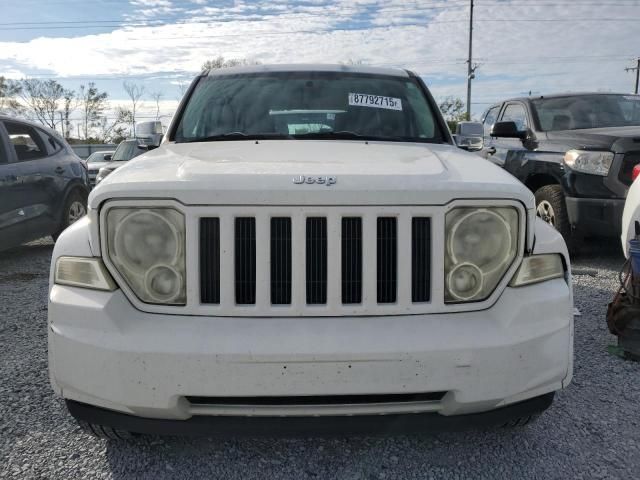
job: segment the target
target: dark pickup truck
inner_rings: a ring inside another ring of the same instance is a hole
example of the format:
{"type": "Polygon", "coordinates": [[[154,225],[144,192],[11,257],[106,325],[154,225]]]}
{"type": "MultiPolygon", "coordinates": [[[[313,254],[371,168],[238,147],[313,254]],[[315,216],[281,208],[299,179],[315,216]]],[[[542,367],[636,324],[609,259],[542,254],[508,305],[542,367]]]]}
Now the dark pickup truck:
{"type": "Polygon", "coordinates": [[[627,191],[632,182],[632,172],[635,165],[640,164],[640,95],[589,93],[516,98],[492,106],[483,114],[484,140],[481,155],[506,169],[531,189],[535,193],[538,215],[558,229],[573,248],[584,235],[615,236],[620,235],[622,214],[627,191]]]}

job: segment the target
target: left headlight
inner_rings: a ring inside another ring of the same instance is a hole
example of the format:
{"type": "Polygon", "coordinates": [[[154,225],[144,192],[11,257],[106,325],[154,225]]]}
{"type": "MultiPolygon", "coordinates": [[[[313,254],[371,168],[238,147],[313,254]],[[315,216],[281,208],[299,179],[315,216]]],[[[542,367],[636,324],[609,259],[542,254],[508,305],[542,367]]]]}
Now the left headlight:
{"type": "Polygon", "coordinates": [[[564,159],[564,163],[571,169],[579,172],[603,176],[607,176],[615,155],[612,152],[602,151],[570,150],[565,153],[564,159]]]}
{"type": "Polygon", "coordinates": [[[114,207],[108,211],[106,220],[107,232],[106,254],[117,270],[140,300],[147,303],[158,304],[185,305],[186,300],[185,269],[185,225],[183,213],[171,208],[122,208],[114,207]]]}
{"type": "Polygon", "coordinates": [[[517,256],[519,233],[518,211],[512,207],[479,208],[475,207],[453,208],[446,216],[445,301],[448,303],[478,301],[486,299],[494,290],[517,256]]]}

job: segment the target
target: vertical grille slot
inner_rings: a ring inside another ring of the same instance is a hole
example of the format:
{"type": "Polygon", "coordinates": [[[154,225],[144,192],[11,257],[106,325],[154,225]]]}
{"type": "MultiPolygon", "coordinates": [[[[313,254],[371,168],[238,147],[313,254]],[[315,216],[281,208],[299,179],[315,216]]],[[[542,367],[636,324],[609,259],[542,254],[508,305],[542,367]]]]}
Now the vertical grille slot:
{"type": "Polygon", "coordinates": [[[219,218],[200,218],[200,242],[199,246],[201,263],[200,268],[200,297],[201,303],[208,304],[220,304],[220,225],[219,218]]]}
{"type": "Polygon", "coordinates": [[[251,217],[239,217],[235,219],[235,294],[236,304],[243,305],[250,305],[255,304],[256,294],[256,233],[255,218],[251,217]]]}
{"type": "Polygon", "coordinates": [[[309,217],[306,221],[306,300],[307,304],[326,304],[327,296],[327,220],[323,217],[309,217]]]}
{"type": "Polygon", "coordinates": [[[426,302],[430,301],[430,252],[431,248],[430,225],[430,218],[426,217],[414,217],[412,220],[412,259],[411,263],[412,267],[412,302],[426,302]]]}
{"type": "Polygon", "coordinates": [[[271,219],[271,227],[270,231],[271,241],[270,253],[271,263],[271,303],[274,305],[286,305],[291,304],[291,282],[292,280],[291,259],[292,252],[291,247],[291,219],[287,217],[275,217],[271,219]]]}
{"type": "Polygon", "coordinates": [[[342,273],[341,277],[342,293],[342,304],[359,304],[362,300],[362,219],[358,217],[343,217],[342,222],[341,249],[342,253],[342,273]]]}
{"type": "Polygon", "coordinates": [[[395,217],[378,217],[377,222],[377,303],[395,303],[397,295],[397,223],[395,217]]]}

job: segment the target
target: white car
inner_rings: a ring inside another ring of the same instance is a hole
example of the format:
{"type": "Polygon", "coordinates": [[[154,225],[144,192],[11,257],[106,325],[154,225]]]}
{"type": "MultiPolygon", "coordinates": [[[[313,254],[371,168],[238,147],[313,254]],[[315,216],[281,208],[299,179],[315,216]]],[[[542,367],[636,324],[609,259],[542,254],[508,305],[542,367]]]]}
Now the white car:
{"type": "Polygon", "coordinates": [[[409,71],[356,66],[259,66],[205,72],[192,83],[160,147],[116,170],[90,193],[88,216],[64,231],[54,247],[49,298],[49,359],[51,383],[81,425],[97,435],[118,438],[136,433],[201,433],[210,435],[260,431],[420,431],[476,425],[523,424],[550,405],[555,392],[567,386],[572,378],[573,310],[569,255],[560,234],[536,217],[533,194],[504,170],[457,147],[424,82],[409,71]]]}
{"type": "Polygon", "coordinates": [[[632,178],[633,182],[628,192],[626,197],[622,220],[622,228],[621,239],[623,251],[626,258],[629,258],[629,241],[634,238],[639,237],[640,232],[636,232],[636,223],[640,223],[640,180],[636,180],[640,175],[640,164],[634,167],[632,173],[632,178]]]}

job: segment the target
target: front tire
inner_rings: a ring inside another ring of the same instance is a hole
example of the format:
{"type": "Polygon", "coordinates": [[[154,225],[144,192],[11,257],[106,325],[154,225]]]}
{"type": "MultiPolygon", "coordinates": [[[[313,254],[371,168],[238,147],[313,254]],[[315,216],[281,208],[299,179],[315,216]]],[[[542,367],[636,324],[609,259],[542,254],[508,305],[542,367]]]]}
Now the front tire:
{"type": "Polygon", "coordinates": [[[81,420],[77,420],[78,423],[82,430],[95,437],[110,440],[130,440],[136,437],[132,432],[91,423],[81,420]]]}
{"type": "Polygon", "coordinates": [[[69,226],[87,214],[87,204],[86,199],[79,192],[72,192],[65,202],[62,214],[60,226],[52,235],[53,240],[56,241],[60,234],[69,226]]]}
{"type": "Polygon", "coordinates": [[[573,230],[569,221],[568,212],[566,205],[564,193],[560,185],[548,185],[540,188],[535,192],[536,208],[537,216],[561,233],[570,251],[574,251],[579,242],[576,234],[573,230]]]}

